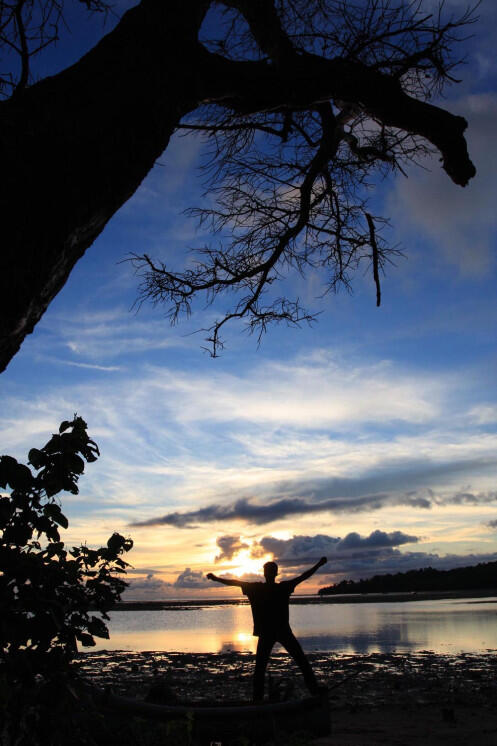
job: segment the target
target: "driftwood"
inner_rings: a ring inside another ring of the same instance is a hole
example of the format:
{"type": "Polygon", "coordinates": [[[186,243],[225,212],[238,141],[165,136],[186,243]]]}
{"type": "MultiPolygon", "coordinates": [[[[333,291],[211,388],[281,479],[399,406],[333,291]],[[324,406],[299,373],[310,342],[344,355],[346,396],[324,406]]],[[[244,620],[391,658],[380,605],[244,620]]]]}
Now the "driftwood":
{"type": "Polygon", "coordinates": [[[190,721],[196,744],[200,744],[218,741],[225,745],[243,736],[253,743],[276,737],[282,732],[307,732],[315,736],[329,735],[330,731],[330,713],[328,693],[324,691],[318,695],[297,700],[263,704],[244,704],[240,702],[229,702],[214,704],[193,703],[189,704],[167,705],[154,704],[132,698],[99,691],[93,694],[93,698],[100,707],[121,713],[127,717],[137,717],[165,722],[184,720],[190,721]]]}

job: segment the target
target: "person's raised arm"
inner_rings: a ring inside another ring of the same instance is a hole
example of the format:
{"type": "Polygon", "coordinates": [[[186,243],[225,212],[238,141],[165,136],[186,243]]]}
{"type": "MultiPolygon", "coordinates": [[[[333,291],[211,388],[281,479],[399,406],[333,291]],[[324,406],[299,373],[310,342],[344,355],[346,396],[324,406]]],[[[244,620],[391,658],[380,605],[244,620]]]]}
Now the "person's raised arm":
{"type": "Polygon", "coordinates": [[[216,576],[212,573],[209,573],[206,575],[207,579],[224,584],[225,585],[242,587],[242,581],[237,580],[233,579],[223,578],[216,576]]]}
{"type": "Polygon", "coordinates": [[[306,580],[310,577],[323,565],[327,562],[327,557],[322,557],[316,564],[296,578],[291,582],[296,585],[306,580]]]}

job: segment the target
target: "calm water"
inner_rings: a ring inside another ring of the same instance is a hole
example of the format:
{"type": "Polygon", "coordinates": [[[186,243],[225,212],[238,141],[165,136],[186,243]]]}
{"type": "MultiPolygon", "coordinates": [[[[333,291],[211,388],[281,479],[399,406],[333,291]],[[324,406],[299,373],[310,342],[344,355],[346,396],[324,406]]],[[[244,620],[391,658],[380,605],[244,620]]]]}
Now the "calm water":
{"type": "MultiPolygon", "coordinates": [[[[342,653],[401,652],[428,650],[444,653],[471,652],[497,648],[497,597],[482,599],[450,599],[408,602],[394,602],[346,604],[306,604],[290,606],[290,617],[292,628],[306,651],[333,651],[342,653]]],[[[245,605],[203,606],[199,607],[148,611],[121,611],[112,613],[109,625],[110,640],[101,640],[93,650],[145,650],[191,652],[255,651],[256,638],[251,636],[252,626],[250,607],[245,605]]]]}

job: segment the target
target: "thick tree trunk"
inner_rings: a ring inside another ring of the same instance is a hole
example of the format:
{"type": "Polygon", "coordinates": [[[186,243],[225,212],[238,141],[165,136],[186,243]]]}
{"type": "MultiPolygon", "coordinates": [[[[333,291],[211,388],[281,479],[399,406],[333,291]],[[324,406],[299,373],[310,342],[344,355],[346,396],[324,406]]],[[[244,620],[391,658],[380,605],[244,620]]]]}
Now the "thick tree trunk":
{"type": "Polygon", "coordinates": [[[2,304],[0,323],[0,371],[5,368],[26,335],[31,332],[53,298],[65,283],[73,266],[95,239],[115,212],[129,199],[165,148],[178,121],[198,103],[197,68],[197,33],[208,4],[205,0],[145,0],[139,6],[129,11],[116,28],[74,66],[29,88],[16,98],[0,104],[0,160],[2,167],[0,198],[2,217],[2,247],[0,257],[0,285],[2,304]]]}
{"type": "MultiPolygon", "coordinates": [[[[0,320],[0,371],[4,369],[65,282],[74,266],[117,210],[131,197],[165,148],[179,120],[203,102],[213,101],[242,115],[258,111],[306,108],[322,100],[337,99],[357,104],[384,123],[426,138],[439,150],[445,170],[455,183],[465,185],[475,173],[464,140],[465,119],[404,94],[399,83],[358,63],[342,59],[323,59],[314,55],[293,54],[281,43],[275,45],[276,65],[261,61],[234,62],[206,51],[198,42],[198,31],[211,0],[145,0],[124,15],[119,25],[79,62],[54,77],[42,81],[7,102],[0,103],[0,206],[2,217],[2,241],[0,257],[0,289],[2,305],[0,320]]],[[[255,5],[227,0],[227,4],[244,5],[251,21],[255,5]]],[[[264,25],[260,44],[272,47],[264,25]]]]}

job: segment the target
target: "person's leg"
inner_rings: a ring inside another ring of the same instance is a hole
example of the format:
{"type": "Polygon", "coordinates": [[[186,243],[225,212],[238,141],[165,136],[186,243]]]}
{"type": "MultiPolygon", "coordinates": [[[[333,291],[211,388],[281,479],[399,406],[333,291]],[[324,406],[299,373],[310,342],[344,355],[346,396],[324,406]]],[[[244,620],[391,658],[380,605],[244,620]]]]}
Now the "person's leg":
{"type": "Polygon", "coordinates": [[[262,701],[264,696],[264,681],[265,673],[272,648],[274,644],[274,639],[259,635],[257,647],[255,668],[253,682],[253,698],[254,702],[262,701]]]}
{"type": "Polygon", "coordinates": [[[304,677],[305,682],[309,691],[313,694],[317,693],[319,688],[317,680],[309,662],[305,655],[301,646],[291,630],[289,630],[282,635],[278,637],[278,640],[292,657],[299,667],[304,677]]]}

